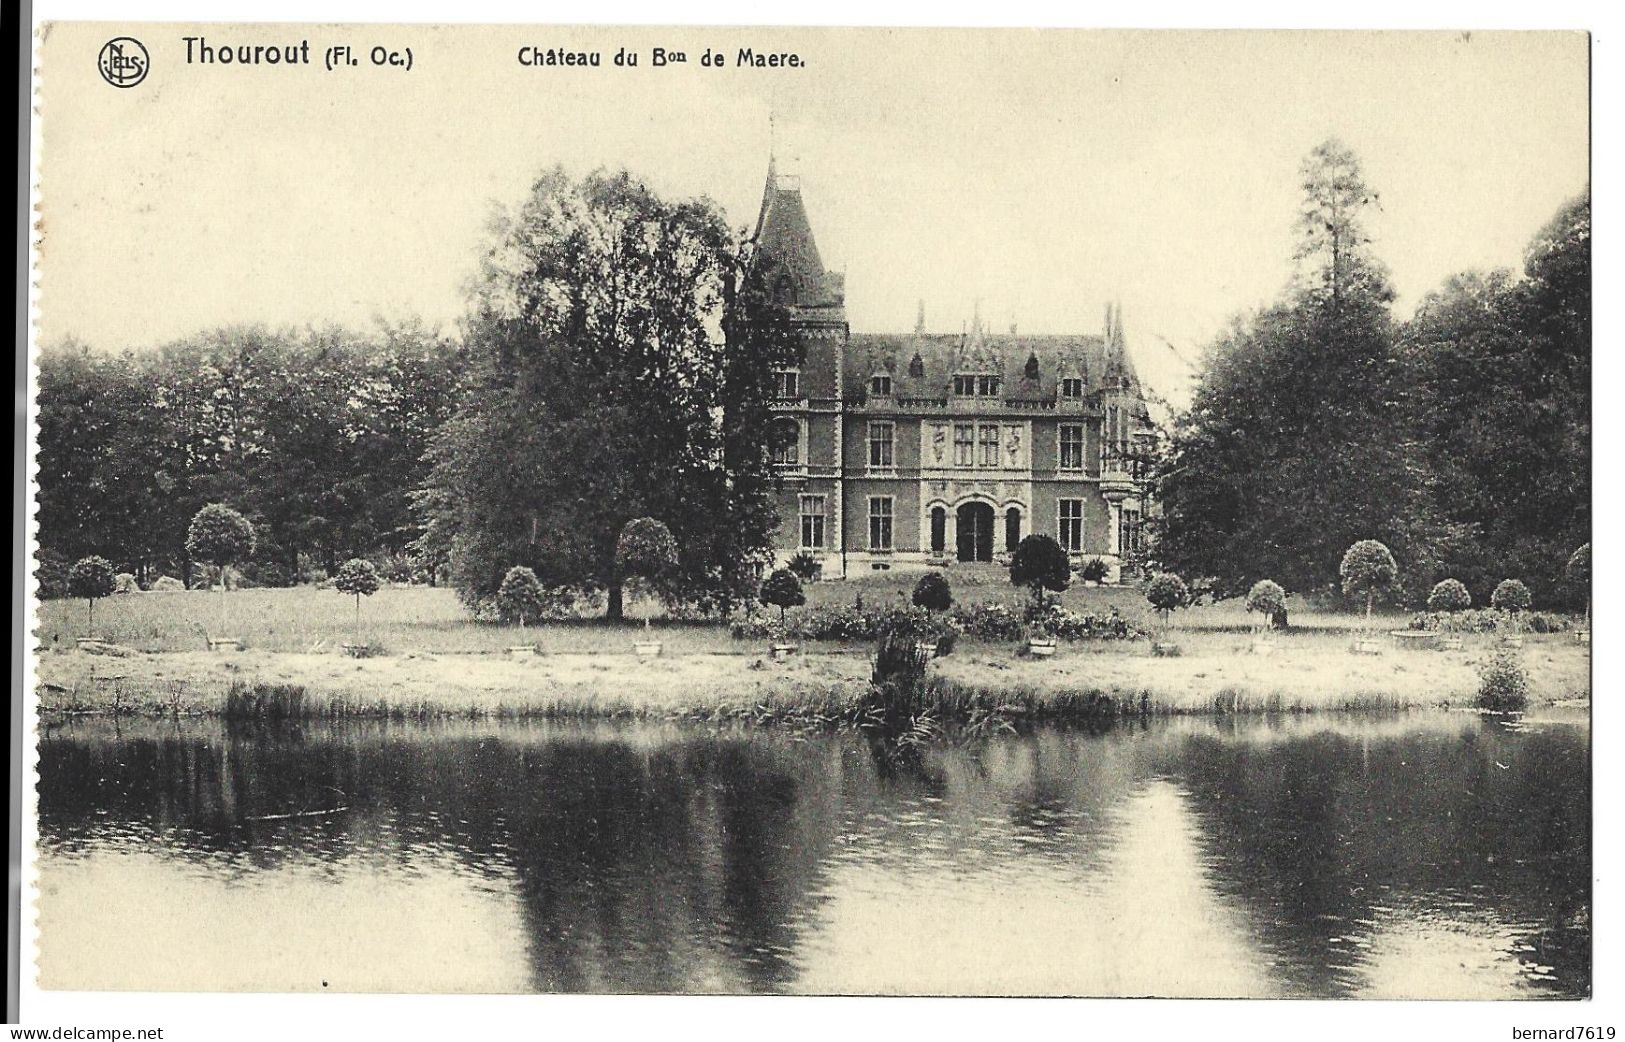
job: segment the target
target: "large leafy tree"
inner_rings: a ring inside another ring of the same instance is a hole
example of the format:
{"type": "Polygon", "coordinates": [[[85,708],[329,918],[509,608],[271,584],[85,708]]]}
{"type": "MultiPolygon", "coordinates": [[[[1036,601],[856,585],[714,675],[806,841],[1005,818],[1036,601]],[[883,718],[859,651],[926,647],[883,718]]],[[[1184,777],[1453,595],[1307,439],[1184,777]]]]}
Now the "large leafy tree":
{"type": "Polygon", "coordinates": [[[1431,576],[1454,533],[1435,516],[1424,455],[1409,432],[1413,390],[1393,346],[1392,294],[1383,265],[1372,255],[1364,218],[1377,204],[1351,151],[1334,141],[1313,150],[1304,165],[1296,281],[1281,301],[1237,322],[1210,347],[1191,408],[1175,421],[1171,446],[1157,477],[1163,515],[1159,553],[1166,567],[1198,579],[1195,588],[1223,597],[1239,595],[1267,575],[1295,592],[1319,592],[1334,589],[1343,550],[1357,538],[1374,535],[1390,546],[1416,575],[1431,576]]]}
{"type": "Polygon", "coordinates": [[[449,555],[454,581],[465,599],[477,603],[495,594],[508,567],[529,565],[545,585],[607,591],[609,615],[622,615],[621,576],[615,560],[616,537],[628,520],[645,515],[665,519],[681,551],[670,581],[676,596],[719,603],[748,592],[772,527],[767,401],[771,373],[795,358],[788,320],[764,292],[765,275],[708,200],[666,200],[626,173],[595,173],[577,180],[556,169],[538,178],[522,206],[495,219],[472,298],[468,338],[473,378],[460,407],[431,445],[432,475],[420,498],[426,528],[418,547],[449,555]]]}
{"type": "Polygon", "coordinates": [[[1590,209],[1587,195],[1569,201],[1529,245],[1521,278],[1505,270],[1457,275],[1425,300],[1401,335],[1422,399],[1415,423],[1436,481],[1440,511],[1474,538],[1458,542],[1451,555],[1450,568],[1483,600],[1501,576],[1510,570],[1526,576],[1544,602],[1580,604],[1573,591],[1562,583],[1563,562],[1574,545],[1588,539],[1590,523],[1590,209]]]}

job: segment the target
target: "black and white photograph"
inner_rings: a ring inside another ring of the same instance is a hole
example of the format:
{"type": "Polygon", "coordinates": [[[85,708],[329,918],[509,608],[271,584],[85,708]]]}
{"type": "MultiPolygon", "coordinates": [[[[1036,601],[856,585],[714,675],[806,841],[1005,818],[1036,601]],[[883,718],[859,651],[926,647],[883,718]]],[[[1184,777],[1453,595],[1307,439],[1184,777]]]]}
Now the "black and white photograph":
{"type": "Polygon", "coordinates": [[[24,978],[60,1012],[80,993],[1034,997],[1094,999],[1514,1000],[1497,1024],[1588,1023],[1515,1003],[1595,997],[1592,661],[1592,37],[1584,30],[1153,30],[53,21],[36,28],[30,479],[24,978]]]}

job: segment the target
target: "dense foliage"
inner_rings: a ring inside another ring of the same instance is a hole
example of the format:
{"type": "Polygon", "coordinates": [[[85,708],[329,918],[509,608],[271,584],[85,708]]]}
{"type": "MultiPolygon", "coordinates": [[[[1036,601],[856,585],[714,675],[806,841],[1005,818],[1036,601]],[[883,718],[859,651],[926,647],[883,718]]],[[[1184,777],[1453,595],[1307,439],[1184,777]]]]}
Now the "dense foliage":
{"type": "Polygon", "coordinates": [[[1518,712],[1526,708],[1528,700],[1528,676],[1516,651],[1512,649],[1498,649],[1481,667],[1477,704],[1482,709],[1501,712],[1518,712]]]}
{"type": "Polygon", "coordinates": [[[1252,585],[1245,598],[1246,611],[1259,613],[1266,617],[1264,625],[1268,626],[1272,620],[1286,610],[1285,591],[1281,585],[1269,579],[1262,579],[1252,585]]]}
{"type": "Polygon", "coordinates": [[[785,613],[788,608],[800,606],[805,603],[805,597],[800,580],[797,575],[784,567],[772,572],[763,583],[759,592],[759,598],[763,604],[779,607],[781,627],[784,621],[785,613]]]}
{"type": "Polygon", "coordinates": [[[1455,276],[1403,323],[1391,314],[1392,291],[1364,226],[1378,204],[1350,150],[1328,141],[1305,161],[1296,282],[1280,300],[1236,322],[1209,347],[1191,407],[1177,418],[1156,479],[1163,510],[1157,552],[1164,566],[1199,579],[1199,589],[1233,597],[1267,575],[1296,592],[1327,595],[1337,588],[1339,553],[1357,538],[1375,537],[1391,548],[1407,584],[1394,591],[1413,603],[1442,575],[1457,575],[1482,599],[1508,569],[1530,577],[1543,599],[1558,593],[1565,556],[1590,527],[1590,395],[1589,198],[1574,199],[1531,243],[1521,279],[1504,272],[1455,276]]]}
{"type": "Polygon", "coordinates": [[[431,447],[432,474],[420,502],[427,528],[421,545],[449,554],[455,585],[471,604],[490,596],[515,561],[532,568],[546,586],[608,591],[608,614],[621,616],[623,575],[615,560],[616,536],[632,517],[660,517],[681,549],[668,591],[681,600],[724,606],[753,594],[777,521],[771,502],[771,376],[799,358],[786,309],[770,302],[765,272],[709,200],[665,200],[630,175],[597,173],[577,180],[555,170],[537,179],[524,203],[494,222],[472,296],[468,329],[470,387],[431,447]]]}
{"type": "Polygon", "coordinates": [[[409,498],[427,471],[421,459],[429,435],[444,419],[462,369],[455,345],[417,327],[385,327],[366,335],[333,329],[298,332],[248,328],[222,328],[139,353],[115,354],[69,342],[42,350],[39,362],[39,509],[42,583],[55,562],[100,553],[147,585],[166,575],[193,580],[185,542],[190,518],[207,502],[229,501],[254,521],[261,536],[255,554],[237,566],[258,584],[289,584],[320,570],[332,575],[347,556],[400,554],[416,534],[409,498]]]}
{"type": "Polygon", "coordinates": [[[93,555],[81,559],[72,566],[67,575],[66,584],[69,595],[87,601],[87,623],[93,628],[95,601],[112,595],[116,589],[116,577],[111,563],[102,557],[93,555]]]}
{"type": "Polygon", "coordinates": [[[1146,632],[1113,609],[1103,612],[1076,612],[1054,603],[1045,604],[1035,612],[1019,612],[995,601],[956,605],[945,614],[918,607],[845,605],[817,605],[788,614],[781,629],[758,616],[739,618],[732,623],[732,634],[739,638],[757,638],[780,634],[808,641],[873,641],[888,633],[938,640],[947,632],[999,643],[1019,641],[1033,625],[1040,624],[1045,631],[1064,640],[1130,640],[1144,637],[1146,632]]]}
{"type": "Polygon", "coordinates": [[[221,571],[220,580],[223,586],[225,582],[224,568],[253,556],[257,543],[257,534],[251,522],[235,509],[220,503],[210,503],[201,508],[193,518],[187,530],[185,549],[189,558],[216,566],[221,571]]]}
{"type": "Polygon", "coordinates": [[[1494,588],[1490,603],[1493,608],[1516,613],[1529,610],[1533,602],[1532,595],[1527,585],[1518,579],[1505,579],[1494,588]]]}
{"type": "Polygon", "coordinates": [[[495,597],[495,604],[501,619],[506,622],[516,623],[521,627],[541,616],[544,610],[544,599],[542,587],[535,572],[527,566],[513,566],[504,575],[495,597]]]}
{"type": "Polygon", "coordinates": [[[1152,608],[1161,614],[1166,622],[1170,613],[1188,604],[1190,599],[1188,586],[1180,576],[1170,573],[1159,573],[1152,578],[1146,588],[1145,596],[1152,608]]]}
{"type": "Polygon", "coordinates": [[[945,575],[937,571],[930,571],[920,578],[912,591],[911,600],[913,605],[935,612],[947,611],[954,604],[950,585],[945,575]]]}
{"type": "Polygon", "coordinates": [[[1010,576],[1012,584],[1029,588],[1036,604],[1042,602],[1043,591],[1063,592],[1069,587],[1071,579],[1070,561],[1067,554],[1053,537],[1042,534],[1030,534],[1021,540],[1011,557],[1010,576]]]}
{"type": "Polygon", "coordinates": [[[1437,583],[1430,592],[1427,599],[1427,606],[1430,612],[1445,613],[1465,611],[1471,607],[1472,601],[1470,593],[1464,584],[1453,578],[1446,578],[1437,583]]]}
{"type": "Polygon", "coordinates": [[[1375,599],[1395,587],[1399,580],[1398,568],[1391,552],[1384,544],[1375,540],[1362,540],[1350,546],[1343,556],[1339,570],[1344,596],[1365,598],[1365,615],[1369,618],[1375,599]]]}

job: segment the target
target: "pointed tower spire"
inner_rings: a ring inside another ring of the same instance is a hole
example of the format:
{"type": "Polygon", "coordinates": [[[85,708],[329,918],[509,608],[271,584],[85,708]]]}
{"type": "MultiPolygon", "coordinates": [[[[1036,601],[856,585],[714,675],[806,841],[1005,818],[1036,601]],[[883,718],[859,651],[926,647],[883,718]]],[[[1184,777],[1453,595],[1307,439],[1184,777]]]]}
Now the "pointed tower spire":
{"type": "Polygon", "coordinates": [[[923,336],[925,331],[925,302],[923,298],[918,299],[916,324],[914,332],[916,336],[923,336]]]}

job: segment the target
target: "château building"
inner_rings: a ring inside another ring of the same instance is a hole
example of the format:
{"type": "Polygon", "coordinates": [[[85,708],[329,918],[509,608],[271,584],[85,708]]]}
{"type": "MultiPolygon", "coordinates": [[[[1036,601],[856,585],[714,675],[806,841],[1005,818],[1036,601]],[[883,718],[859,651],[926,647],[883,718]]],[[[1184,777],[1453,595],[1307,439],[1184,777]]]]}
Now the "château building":
{"type": "Polygon", "coordinates": [[[824,578],[851,576],[869,570],[1005,560],[1021,538],[1033,532],[1052,535],[1078,564],[1098,556],[1114,582],[1141,551],[1145,491],[1142,467],[1152,432],[1140,384],[1125,344],[1120,307],[1108,305],[1100,335],[995,335],[977,318],[959,335],[926,334],[923,303],[912,335],[851,334],[846,317],[844,276],[824,268],[797,179],[780,176],[770,167],[755,236],[760,254],[774,264],[775,294],[789,307],[805,354],[801,366],[777,373],[775,461],[783,480],[776,557],[780,565],[804,550],[821,560],[824,578]]]}

